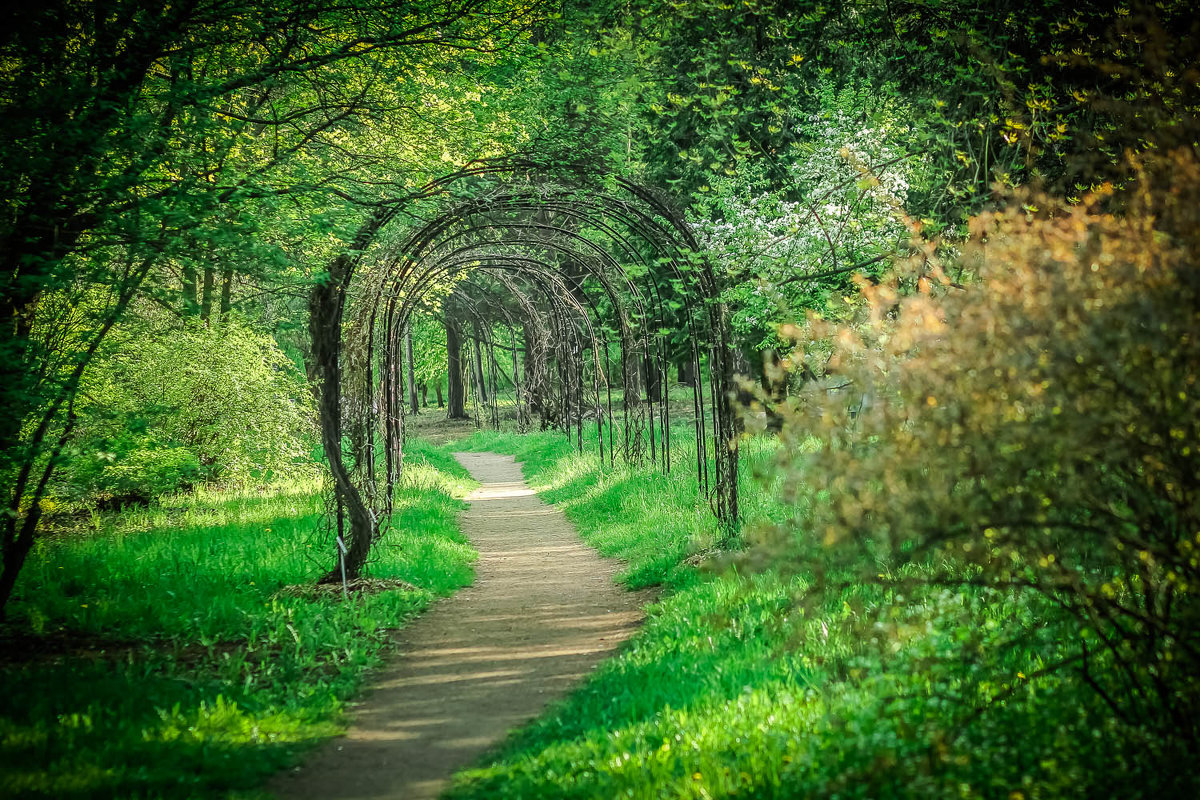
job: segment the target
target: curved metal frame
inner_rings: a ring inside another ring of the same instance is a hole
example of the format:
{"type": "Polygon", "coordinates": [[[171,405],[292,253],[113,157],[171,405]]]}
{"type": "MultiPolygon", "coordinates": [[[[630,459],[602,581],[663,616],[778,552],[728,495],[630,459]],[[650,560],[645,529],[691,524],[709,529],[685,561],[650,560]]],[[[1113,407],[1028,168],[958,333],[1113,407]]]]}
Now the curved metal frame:
{"type": "MultiPolygon", "coordinates": [[[[582,451],[584,414],[595,413],[598,453],[610,462],[618,452],[629,462],[648,458],[665,472],[671,471],[670,408],[666,377],[669,330],[682,329],[692,367],[697,482],[721,523],[732,528],[738,518],[736,425],[731,404],[733,364],[729,327],[718,280],[683,219],[650,189],[615,178],[616,193],[604,189],[602,177],[574,169],[564,179],[535,186],[520,179],[533,166],[524,162],[483,164],[430,185],[424,196],[443,203],[451,185],[466,178],[500,178],[477,197],[440,207],[429,221],[383,255],[357,283],[357,303],[349,320],[362,352],[343,352],[342,389],[356,412],[356,481],[380,517],[391,513],[393,493],[402,468],[406,405],[401,401],[402,339],[412,316],[433,291],[445,291],[471,313],[487,340],[495,404],[497,363],[489,332],[499,316],[511,334],[518,421],[522,420],[514,314],[499,303],[500,313],[490,317],[480,309],[480,297],[494,300],[501,289],[515,297],[523,328],[551,345],[562,415],[555,421],[582,451]],[[613,408],[611,345],[619,346],[623,404],[619,414],[613,408]],[[375,462],[376,444],[381,441],[386,462],[382,483],[375,462]],[[585,411],[584,384],[588,385],[590,411],[585,411]],[[702,378],[706,365],[709,379],[707,397],[702,378]],[[649,391],[657,379],[662,393],[649,391]]],[[[490,422],[498,425],[498,414],[493,404],[490,422]]]]}

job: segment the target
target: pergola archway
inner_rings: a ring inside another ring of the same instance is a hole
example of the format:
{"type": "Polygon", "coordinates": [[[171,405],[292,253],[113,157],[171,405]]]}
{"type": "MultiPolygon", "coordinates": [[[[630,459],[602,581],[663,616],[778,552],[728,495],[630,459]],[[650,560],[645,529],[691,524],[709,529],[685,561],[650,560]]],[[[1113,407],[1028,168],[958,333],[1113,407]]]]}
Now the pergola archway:
{"type": "Polygon", "coordinates": [[[680,214],[658,192],[626,180],[575,169],[546,170],[527,163],[504,162],[467,170],[440,182],[411,214],[424,218],[375,251],[354,276],[342,275],[345,327],[339,324],[336,373],[336,398],[321,398],[323,440],[338,453],[334,470],[338,543],[349,521],[348,547],[343,549],[347,571],[356,575],[392,512],[393,494],[402,471],[405,424],[403,337],[415,313],[434,304],[443,310],[451,339],[458,322],[470,322],[489,358],[477,360],[476,398],[492,385],[487,421],[498,426],[497,375],[503,375],[490,331],[506,328],[516,424],[525,426],[534,420],[563,431],[580,450],[593,449],[603,461],[651,462],[664,472],[672,471],[671,427],[678,429],[665,377],[671,361],[688,366],[692,377],[690,422],[695,441],[694,469],[699,488],[722,525],[733,526],[738,518],[736,425],[732,408],[733,352],[718,280],[680,214]],[[351,442],[352,465],[340,464],[342,436],[351,442]]]}

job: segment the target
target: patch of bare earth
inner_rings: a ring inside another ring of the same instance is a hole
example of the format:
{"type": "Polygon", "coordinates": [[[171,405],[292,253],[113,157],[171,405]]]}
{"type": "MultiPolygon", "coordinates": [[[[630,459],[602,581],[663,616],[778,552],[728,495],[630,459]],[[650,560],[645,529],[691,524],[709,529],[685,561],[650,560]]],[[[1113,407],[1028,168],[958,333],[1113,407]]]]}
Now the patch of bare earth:
{"type": "Polygon", "coordinates": [[[306,599],[329,598],[335,599],[351,595],[367,595],[390,591],[417,591],[417,587],[410,583],[399,579],[386,579],[358,578],[344,583],[338,582],[315,584],[296,584],[283,587],[275,595],[282,597],[296,597],[306,599]]]}
{"type": "Polygon", "coordinates": [[[475,761],[509,732],[537,715],[551,702],[563,696],[636,630],[648,595],[624,591],[612,582],[618,565],[600,557],[584,543],[560,511],[544,503],[523,481],[518,465],[508,455],[459,453],[455,455],[483,486],[470,496],[470,507],[462,516],[462,528],[480,553],[474,584],[438,604],[397,634],[397,657],[382,671],[354,712],[348,734],[325,744],[301,767],[278,777],[269,788],[286,800],[414,800],[437,797],[455,771],[475,761]]]}
{"type": "Polygon", "coordinates": [[[0,626],[0,666],[21,666],[57,663],[70,659],[97,660],[124,660],[130,653],[146,647],[145,643],[133,640],[115,639],[66,630],[50,631],[36,634],[16,626],[0,626]]]}

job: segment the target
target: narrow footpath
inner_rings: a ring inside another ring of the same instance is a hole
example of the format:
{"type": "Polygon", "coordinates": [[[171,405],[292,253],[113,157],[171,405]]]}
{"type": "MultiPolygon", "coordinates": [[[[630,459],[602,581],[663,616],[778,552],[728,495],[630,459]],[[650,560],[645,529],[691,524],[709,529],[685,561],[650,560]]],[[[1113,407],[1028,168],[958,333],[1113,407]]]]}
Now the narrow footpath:
{"type": "Polygon", "coordinates": [[[598,556],[581,538],[559,510],[543,502],[526,484],[513,458],[491,453],[457,453],[456,458],[483,485],[469,496],[470,507],[461,515],[462,530],[480,553],[473,585],[440,602],[397,634],[398,651],[393,662],[381,670],[353,715],[349,733],[320,747],[302,767],[278,777],[269,788],[283,800],[424,800],[438,797],[455,771],[472,763],[513,729],[539,714],[547,704],[563,696],[636,630],[647,595],[624,591],[612,581],[619,565],[598,556]]]}

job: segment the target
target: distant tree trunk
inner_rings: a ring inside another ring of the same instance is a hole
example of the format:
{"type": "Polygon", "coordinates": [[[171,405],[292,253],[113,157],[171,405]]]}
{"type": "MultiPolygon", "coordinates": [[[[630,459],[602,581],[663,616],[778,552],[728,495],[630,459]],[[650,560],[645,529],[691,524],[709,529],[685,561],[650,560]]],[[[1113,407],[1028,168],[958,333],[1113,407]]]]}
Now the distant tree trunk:
{"type": "Polygon", "coordinates": [[[480,342],[481,334],[481,329],[477,321],[473,327],[473,381],[477,389],[478,399],[481,404],[486,404],[488,399],[482,363],[480,342]]]}
{"type": "Polygon", "coordinates": [[[633,355],[634,349],[631,342],[628,347],[623,341],[621,346],[626,352],[622,356],[622,362],[620,366],[623,373],[619,382],[628,398],[639,398],[642,391],[646,357],[633,355]]]}
{"type": "MultiPolygon", "coordinates": [[[[752,407],[755,399],[753,392],[746,388],[742,381],[735,379],[734,386],[735,412],[735,428],[739,434],[744,432],[745,422],[745,412],[752,407]]],[[[733,365],[734,375],[739,379],[743,378],[749,379],[753,369],[744,348],[738,346],[733,353],[733,365]]]]}
{"type": "Polygon", "coordinates": [[[445,408],[445,403],[440,378],[434,385],[436,397],[437,407],[440,408],[445,408]]]}
{"type": "Polygon", "coordinates": [[[408,330],[404,338],[404,349],[406,376],[406,385],[410,409],[413,415],[419,414],[419,407],[417,389],[417,384],[415,376],[415,362],[413,348],[412,330],[408,330]]]}
{"type": "Polygon", "coordinates": [[[233,274],[232,270],[223,270],[223,279],[220,300],[220,313],[223,318],[228,316],[231,311],[231,299],[233,278],[233,274]]]}
{"type": "Polygon", "coordinates": [[[182,268],[182,287],[181,294],[183,315],[189,317],[199,314],[198,289],[198,278],[196,270],[193,266],[186,264],[182,268]]]}
{"type": "Polygon", "coordinates": [[[463,382],[462,363],[462,350],[461,334],[457,323],[447,315],[446,324],[447,346],[448,394],[447,419],[468,419],[465,410],[465,391],[463,382]]]}
{"type": "Polygon", "coordinates": [[[213,299],[215,279],[215,270],[211,267],[204,268],[203,286],[203,290],[200,313],[201,319],[207,322],[210,318],[213,305],[213,299]]]}
{"type": "Polygon", "coordinates": [[[678,382],[683,385],[688,386],[695,386],[694,363],[690,352],[679,358],[676,365],[678,376],[678,382]]]}
{"type": "Polygon", "coordinates": [[[662,372],[655,358],[655,354],[651,353],[643,358],[644,373],[646,380],[646,395],[648,400],[655,402],[662,402],[663,390],[662,372]]]}
{"type": "Polygon", "coordinates": [[[428,408],[428,385],[424,382],[420,382],[418,385],[418,389],[421,399],[421,406],[424,408],[428,408]]]}

